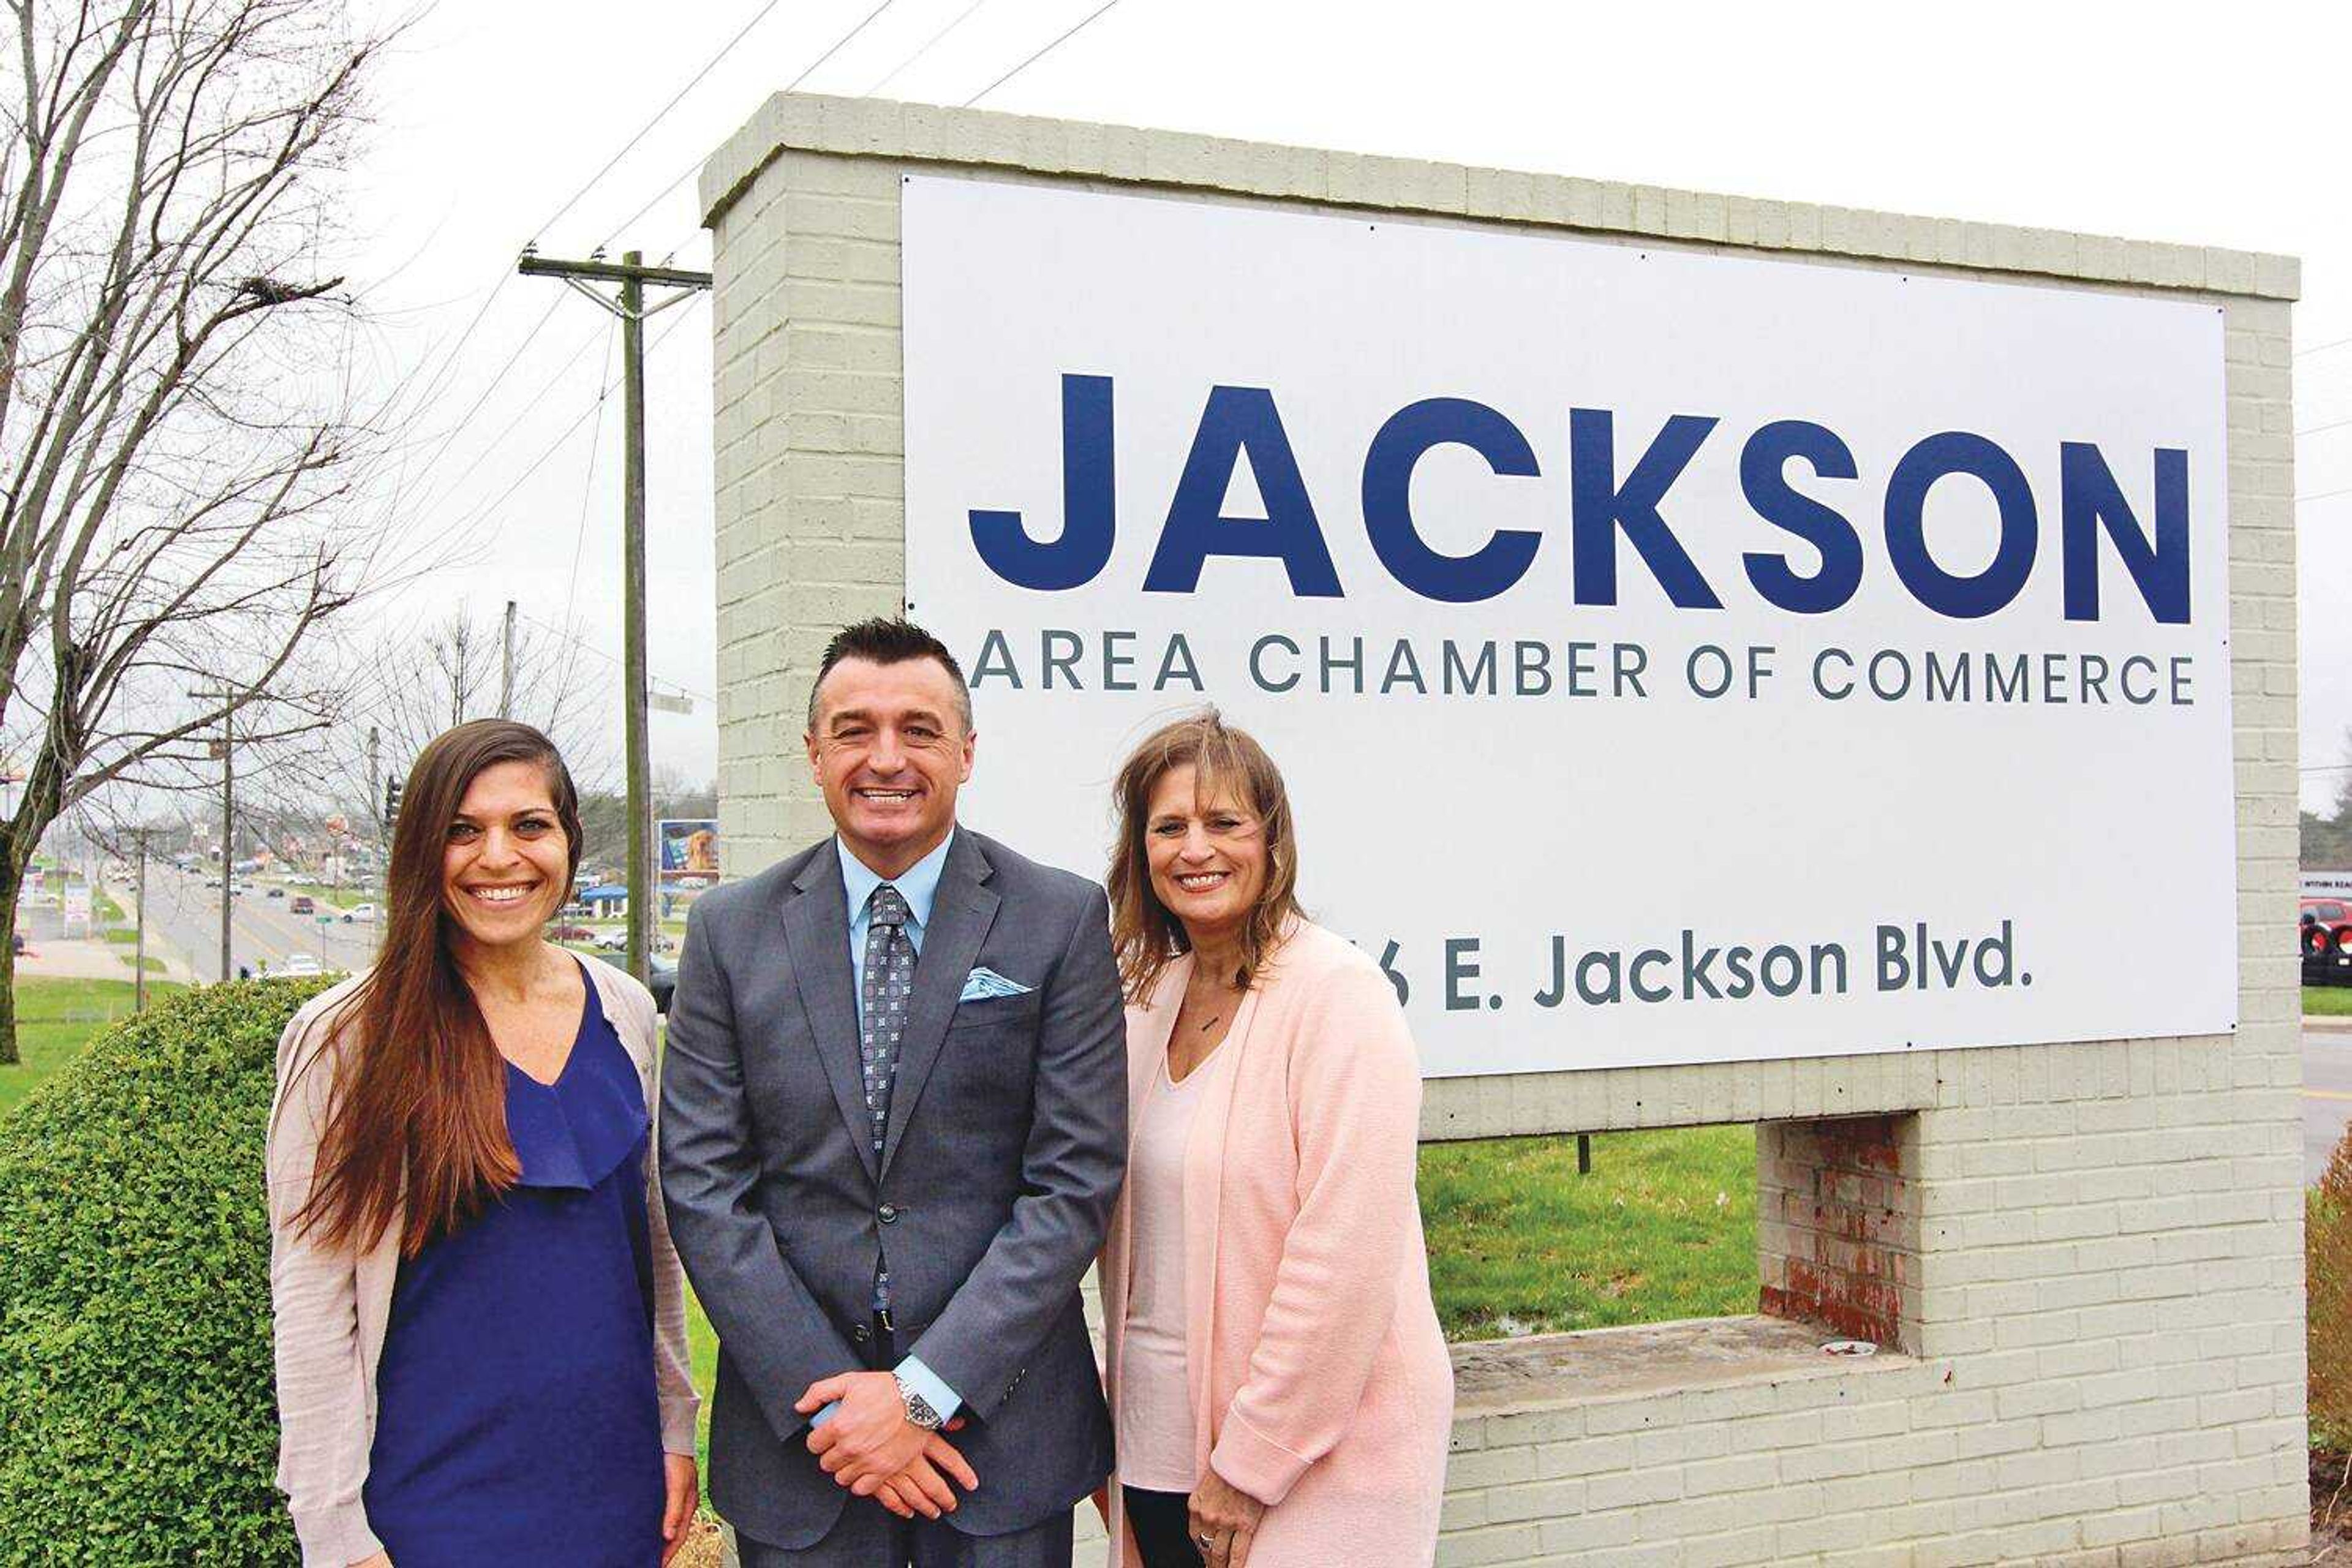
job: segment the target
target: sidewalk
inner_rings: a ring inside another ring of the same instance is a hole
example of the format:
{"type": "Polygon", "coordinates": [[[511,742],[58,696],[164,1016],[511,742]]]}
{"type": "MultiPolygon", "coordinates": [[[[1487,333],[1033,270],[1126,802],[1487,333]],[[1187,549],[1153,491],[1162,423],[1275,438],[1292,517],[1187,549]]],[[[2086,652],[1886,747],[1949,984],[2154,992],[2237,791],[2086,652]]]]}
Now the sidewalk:
{"type": "MultiPolygon", "coordinates": [[[[19,978],[61,978],[130,981],[134,978],[131,949],[91,939],[34,941],[30,952],[16,959],[15,973],[19,978]]],[[[168,958],[166,972],[150,973],[152,979],[184,978],[170,973],[168,958]]]]}

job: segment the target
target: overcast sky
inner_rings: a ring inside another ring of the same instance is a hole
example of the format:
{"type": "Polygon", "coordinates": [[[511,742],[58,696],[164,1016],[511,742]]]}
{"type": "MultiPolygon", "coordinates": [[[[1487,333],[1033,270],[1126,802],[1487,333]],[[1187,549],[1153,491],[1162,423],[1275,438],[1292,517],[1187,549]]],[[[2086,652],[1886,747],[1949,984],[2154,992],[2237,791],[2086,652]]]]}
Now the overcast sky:
{"type": "MultiPolygon", "coordinates": [[[[2305,804],[2333,800],[2352,709],[2352,295],[2343,61],[2352,56],[2352,6],[2009,5],[1591,5],[1459,0],[1439,6],[1296,0],[1116,0],[1110,9],[982,100],[988,108],[1748,195],[2297,254],[2305,264],[2295,327],[2305,804]]],[[[407,30],[375,83],[376,127],[357,169],[364,249],[352,278],[383,316],[383,373],[445,376],[398,494],[404,529],[452,531],[465,559],[373,615],[410,619],[463,597],[491,617],[510,595],[535,624],[578,623],[589,667],[611,670],[619,653],[618,392],[597,413],[599,386],[618,372],[611,320],[554,281],[511,276],[521,246],[574,257],[603,242],[707,268],[691,172],[759,106],[847,37],[804,89],[961,104],[1097,7],[1101,0],[698,0],[670,5],[444,2],[407,30]],[[606,174],[600,170],[749,23],[750,32],[606,174]]],[[[650,326],[651,667],[658,688],[697,695],[694,715],[654,717],[656,766],[705,778],[715,769],[709,307],[697,299],[650,326]]]]}

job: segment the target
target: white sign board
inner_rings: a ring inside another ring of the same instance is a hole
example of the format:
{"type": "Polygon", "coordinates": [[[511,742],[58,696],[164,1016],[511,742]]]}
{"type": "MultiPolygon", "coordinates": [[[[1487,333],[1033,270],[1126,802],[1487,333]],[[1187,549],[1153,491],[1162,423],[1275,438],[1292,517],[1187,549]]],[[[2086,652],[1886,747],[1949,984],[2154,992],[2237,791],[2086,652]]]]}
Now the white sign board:
{"type": "Polygon", "coordinates": [[[982,741],[961,817],[1031,854],[1100,877],[1109,832],[1108,782],[1132,743],[1162,720],[1211,701],[1265,743],[1290,782],[1309,912],[1381,959],[1400,984],[1430,1074],[1458,1075],[2221,1032],[2236,1022],[2237,962],[2221,318],[2211,305],[1664,250],[1545,235],[919,176],[903,193],[907,577],[913,615],[945,637],[971,677],[982,741]]]}

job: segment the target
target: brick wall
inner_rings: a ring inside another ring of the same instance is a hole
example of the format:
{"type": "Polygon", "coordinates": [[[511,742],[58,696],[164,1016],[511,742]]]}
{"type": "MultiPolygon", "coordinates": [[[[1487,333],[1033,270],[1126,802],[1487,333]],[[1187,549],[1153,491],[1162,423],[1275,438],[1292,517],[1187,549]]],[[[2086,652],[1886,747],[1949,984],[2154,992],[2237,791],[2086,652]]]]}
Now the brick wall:
{"type": "MultiPolygon", "coordinates": [[[[2224,310],[2241,936],[2241,1026],[2228,1036],[1439,1081],[1427,1097],[1427,1138],[1895,1115],[1906,1202],[1893,1355],[1832,1366],[1740,1351],[1760,1319],[1709,1330],[1733,1348],[1602,1396],[1590,1392],[1601,1340],[1567,1344],[1540,1378],[1508,1376],[1463,1406],[1440,1561],[1448,1563],[2293,1563],[2305,1542],[2297,971],[2290,935],[2297,842],[2290,303],[2299,282],[2291,258],[887,103],[779,95],[709,162],[700,187],[715,244],[721,816],[734,865],[751,868],[827,830],[797,746],[809,679],[825,635],[845,619],[895,607],[903,584],[898,200],[902,174],[947,167],[1193,199],[1381,211],[1399,220],[1557,228],[1607,241],[1811,256],[1844,264],[2200,299],[2224,310]]],[[[1766,1128],[1759,1152],[1774,1191],[1798,1194],[1803,1132],[1766,1128]]],[[[1782,1207],[1767,1260],[1825,1256],[1782,1207]]],[[[1843,1163],[1815,1164],[1835,1196],[1843,1163]]]]}
{"type": "Polygon", "coordinates": [[[1766,1313],[1813,1322],[1843,1336],[1893,1348],[1916,1349],[1920,1325],[1904,1321],[1905,1289],[1920,1283],[1918,1188],[1911,1167],[1916,1148],[1916,1117],[1874,1116],[1815,1121],[1762,1122],[1757,1128],[1758,1237],[1760,1307],[1766,1313]]]}

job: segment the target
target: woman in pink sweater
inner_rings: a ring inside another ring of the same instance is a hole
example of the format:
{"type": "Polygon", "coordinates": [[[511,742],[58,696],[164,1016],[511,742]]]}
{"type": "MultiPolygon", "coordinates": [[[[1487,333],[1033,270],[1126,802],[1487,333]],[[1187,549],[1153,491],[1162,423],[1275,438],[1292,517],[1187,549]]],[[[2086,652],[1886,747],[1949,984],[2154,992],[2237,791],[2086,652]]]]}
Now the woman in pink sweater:
{"type": "Polygon", "coordinates": [[[1414,1184],[1420,1079],[1413,1046],[1391,985],[1370,960],[1300,912],[1288,803],[1279,773],[1258,743],[1209,712],[1155,732],[1126,763],[1117,783],[1120,837],[1108,878],[1116,942],[1129,994],[1131,1164],[1101,1258],[1108,1364],[1118,1466],[1108,1495],[1114,1568],[1425,1568],[1433,1559],[1452,1406],[1452,1373],[1430,1294],[1414,1184]]]}

